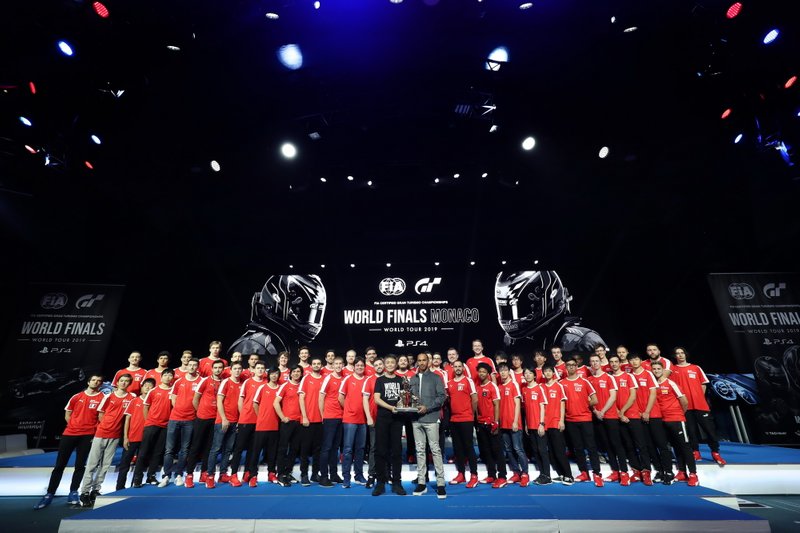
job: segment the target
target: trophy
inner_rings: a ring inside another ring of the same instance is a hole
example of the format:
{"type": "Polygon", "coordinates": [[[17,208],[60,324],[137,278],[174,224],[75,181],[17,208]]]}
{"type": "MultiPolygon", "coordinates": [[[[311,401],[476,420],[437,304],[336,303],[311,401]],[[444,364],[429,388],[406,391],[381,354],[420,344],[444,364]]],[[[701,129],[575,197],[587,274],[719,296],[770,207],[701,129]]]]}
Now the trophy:
{"type": "Polygon", "coordinates": [[[396,412],[401,413],[417,413],[419,398],[411,393],[410,381],[407,377],[403,377],[401,388],[400,398],[396,406],[396,412]]]}

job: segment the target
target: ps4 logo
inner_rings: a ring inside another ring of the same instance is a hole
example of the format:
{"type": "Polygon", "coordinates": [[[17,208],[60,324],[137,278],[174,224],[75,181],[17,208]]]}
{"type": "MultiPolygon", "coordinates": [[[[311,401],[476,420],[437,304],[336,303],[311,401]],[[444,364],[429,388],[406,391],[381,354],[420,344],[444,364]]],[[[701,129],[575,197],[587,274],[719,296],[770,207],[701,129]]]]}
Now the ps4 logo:
{"type": "Polygon", "coordinates": [[[399,339],[394,346],[400,348],[408,347],[423,346],[427,347],[428,345],[427,341],[409,340],[405,340],[399,339]]]}
{"type": "Polygon", "coordinates": [[[421,279],[416,282],[415,287],[415,291],[417,294],[430,293],[432,292],[434,286],[440,284],[443,278],[440,277],[430,278],[426,277],[421,279]]]}
{"type": "Polygon", "coordinates": [[[777,283],[769,283],[763,287],[763,291],[764,295],[768,298],[776,298],[781,296],[781,291],[786,289],[786,284],[781,282],[777,283]]]}

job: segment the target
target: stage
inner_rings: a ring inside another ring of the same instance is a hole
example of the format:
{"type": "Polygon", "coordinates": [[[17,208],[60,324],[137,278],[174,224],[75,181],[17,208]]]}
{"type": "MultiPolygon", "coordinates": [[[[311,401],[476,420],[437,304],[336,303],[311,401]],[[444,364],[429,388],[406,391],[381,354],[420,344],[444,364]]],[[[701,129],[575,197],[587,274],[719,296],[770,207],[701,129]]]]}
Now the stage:
{"type": "MultiPolygon", "coordinates": [[[[94,509],[63,520],[59,532],[183,530],[183,529],[225,531],[307,530],[383,532],[422,528],[426,531],[484,531],[489,527],[502,527],[504,532],[519,531],[565,532],[572,531],[683,531],[687,530],[769,532],[769,522],[739,510],[737,495],[776,494],[800,494],[800,451],[783,448],[723,443],[722,454],[730,464],[722,468],[711,462],[708,448],[701,447],[704,460],[697,464],[701,487],[689,487],[684,483],[647,487],[638,482],[626,488],[609,482],[601,489],[589,483],[520,487],[513,484],[497,491],[484,484],[468,491],[464,485],[447,485],[448,499],[437,500],[431,481],[428,493],[418,498],[411,495],[416,476],[415,466],[404,465],[403,480],[408,495],[402,499],[387,488],[387,494],[374,498],[364,486],[355,485],[350,489],[293,486],[289,488],[263,482],[256,488],[219,485],[212,491],[199,484],[193,489],[171,485],[163,489],[151,486],[114,492],[116,474],[110,471],[94,509]]],[[[51,453],[0,460],[0,496],[42,495],[55,456],[51,453]]],[[[65,495],[71,468],[67,469],[58,495],[65,495]]],[[[446,465],[446,479],[451,479],[456,471],[452,465],[446,465]]],[[[52,506],[65,505],[65,498],[56,498],[52,506]]]]}

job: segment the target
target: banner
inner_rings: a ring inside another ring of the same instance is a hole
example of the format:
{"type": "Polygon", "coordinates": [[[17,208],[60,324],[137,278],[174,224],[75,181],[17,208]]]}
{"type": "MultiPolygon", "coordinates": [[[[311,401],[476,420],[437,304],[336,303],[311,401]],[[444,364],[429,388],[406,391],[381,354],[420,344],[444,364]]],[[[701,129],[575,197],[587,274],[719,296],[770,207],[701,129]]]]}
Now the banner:
{"type": "Polygon", "coordinates": [[[747,408],[748,417],[755,428],[753,439],[765,444],[800,444],[800,274],[794,273],[711,273],[708,278],[723,325],[740,370],[752,372],[752,386],[733,380],[727,380],[721,389],[729,394],[731,401],[738,396],[742,405],[747,408]]]}
{"type": "Polygon", "coordinates": [[[119,285],[99,285],[39,283],[30,284],[21,301],[16,305],[16,317],[3,353],[8,369],[8,381],[0,394],[0,404],[3,433],[26,433],[29,439],[29,446],[54,447],[64,427],[64,407],[71,396],[84,389],[91,373],[100,371],[103,367],[124,287],[119,285]]]}

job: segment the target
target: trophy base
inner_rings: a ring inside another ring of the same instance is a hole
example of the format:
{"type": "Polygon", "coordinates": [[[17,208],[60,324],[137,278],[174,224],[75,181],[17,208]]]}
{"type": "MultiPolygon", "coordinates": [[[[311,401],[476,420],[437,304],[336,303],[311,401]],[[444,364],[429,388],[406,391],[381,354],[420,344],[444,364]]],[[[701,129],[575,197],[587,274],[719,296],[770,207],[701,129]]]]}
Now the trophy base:
{"type": "Polygon", "coordinates": [[[418,409],[413,407],[396,407],[396,412],[399,413],[418,413],[418,409]]]}

